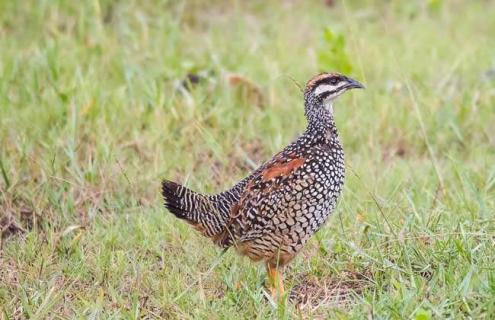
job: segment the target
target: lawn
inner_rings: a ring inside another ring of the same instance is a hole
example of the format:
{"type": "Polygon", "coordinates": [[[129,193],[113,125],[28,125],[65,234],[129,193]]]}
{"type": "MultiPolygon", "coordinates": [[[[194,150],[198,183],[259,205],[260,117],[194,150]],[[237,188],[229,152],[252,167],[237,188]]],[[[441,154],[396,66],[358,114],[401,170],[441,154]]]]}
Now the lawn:
{"type": "Polygon", "coordinates": [[[495,1],[287,1],[91,1],[43,0],[39,1],[0,1],[0,319],[130,318],[231,319],[300,318],[379,319],[495,319],[495,1]],[[347,93],[335,104],[335,117],[345,149],[347,172],[345,189],[334,214],[285,272],[293,295],[275,305],[264,297],[264,265],[256,265],[228,250],[225,254],[164,209],[160,193],[160,180],[166,177],[208,194],[228,188],[303,132],[305,124],[301,88],[312,75],[324,70],[341,71],[365,84],[366,90],[347,93]]]}

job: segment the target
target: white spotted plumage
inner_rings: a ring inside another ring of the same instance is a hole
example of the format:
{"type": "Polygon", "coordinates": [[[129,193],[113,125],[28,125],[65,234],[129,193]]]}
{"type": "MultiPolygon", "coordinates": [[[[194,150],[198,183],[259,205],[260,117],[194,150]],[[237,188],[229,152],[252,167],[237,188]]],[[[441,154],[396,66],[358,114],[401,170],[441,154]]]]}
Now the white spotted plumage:
{"type": "Polygon", "coordinates": [[[212,238],[215,243],[223,247],[234,246],[238,252],[256,261],[264,260],[269,268],[286,265],[304,245],[309,238],[321,227],[335,207],[342,190],[345,172],[344,155],[334,121],[332,107],[334,99],[349,89],[363,87],[356,81],[336,73],[324,73],[312,78],[307,84],[304,96],[305,112],[308,123],[306,130],[298,139],[229,190],[215,195],[202,195],[170,181],[164,181],[162,190],[166,207],[178,217],[192,224],[206,236],[212,238]]]}

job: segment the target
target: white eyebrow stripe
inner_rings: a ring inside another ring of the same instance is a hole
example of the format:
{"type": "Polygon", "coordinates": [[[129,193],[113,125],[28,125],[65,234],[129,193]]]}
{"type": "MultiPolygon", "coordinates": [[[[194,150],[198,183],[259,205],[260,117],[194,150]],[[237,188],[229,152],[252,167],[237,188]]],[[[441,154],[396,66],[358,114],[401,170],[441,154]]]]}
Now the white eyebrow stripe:
{"type": "Polygon", "coordinates": [[[317,96],[324,92],[330,91],[335,89],[336,87],[329,84],[320,84],[314,91],[315,95],[317,96]]]}

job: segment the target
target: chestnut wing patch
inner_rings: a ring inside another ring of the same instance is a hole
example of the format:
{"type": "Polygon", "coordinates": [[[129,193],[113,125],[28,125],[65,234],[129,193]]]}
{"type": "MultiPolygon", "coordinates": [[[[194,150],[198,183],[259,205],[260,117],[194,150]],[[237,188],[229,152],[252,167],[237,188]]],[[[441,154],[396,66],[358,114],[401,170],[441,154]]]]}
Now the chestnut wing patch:
{"type": "Polygon", "coordinates": [[[306,159],[302,157],[300,158],[295,158],[287,162],[282,163],[278,162],[267,168],[262,172],[262,180],[265,182],[277,177],[284,177],[289,175],[295,170],[303,165],[306,159]]]}
{"type": "MultiPolygon", "coordinates": [[[[234,242],[243,236],[248,230],[252,228],[252,221],[253,217],[249,218],[245,214],[254,206],[259,206],[251,200],[261,197],[268,197],[270,193],[277,189],[281,186],[279,181],[275,178],[284,178],[289,177],[292,173],[303,165],[307,159],[292,153],[288,154],[280,154],[275,157],[273,161],[260,170],[251,180],[246,186],[244,191],[239,200],[231,209],[229,219],[223,232],[214,239],[215,243],[225,246],[234,242]]],[[[260,215],[263,213],[257,213],[260,215]]]]}

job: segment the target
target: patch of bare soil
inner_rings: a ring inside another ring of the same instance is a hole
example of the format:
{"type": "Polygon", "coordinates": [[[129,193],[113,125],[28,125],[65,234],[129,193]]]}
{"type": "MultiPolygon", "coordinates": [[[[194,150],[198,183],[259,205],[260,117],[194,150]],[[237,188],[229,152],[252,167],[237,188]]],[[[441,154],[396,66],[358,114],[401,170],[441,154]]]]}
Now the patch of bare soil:
{"type": "Polygon", "coordinates": [[[174,86],[177,92],[178,92],[188,99],[192,99],[188,93],[196,87],[201,86],[206,87],[209,92],[213,92],[214,88],[220,83],[225,83],[233,90],[238,97],[248,105],[262,108],[266,106],[268,100],[265,94],[259,85],[250,79],[243,75],[229,72],[224,72],[219,74],[213,70],[199,70],[201,71],[189,72],[181,79],[174,80],[174,86]]]}
{"type": "Polygon", "coordinates": [[[386,161],[390,161],[394,159],[395,158],[403,158],[407,157],[410,153],[410,144],[404,139],[399,139],[396,141],[392,142],[385,145],[382,150],[383,160],[386,161]]]}
{"type": "Polygon", "coordinates": [[[2,248],[3,240],[10,236],[25,232],[26,228],[31,228],[32,224],[33,211],[20,199],[13,199],[4,193],[0,193],[0,249],[2,248]]]}
{"type": "Polygon", "coordinates": [[[243,101],[250,105],[254,105],[258,107],[263,107],[267,104],[266,100],[267,100],[260,87],[254,82],[242,75],[238,74],[231,73],[226,75],[226,79],[228,84],[232,87],[237,89],[239,94],[243,101]]]}
{"type": "Polygon", "coordinates": [[[5,238],[12,234],[16,234],[16,233],[24,231],[24,230],[19,224],[10,212],[2,212],[0,215],[0,233],[2,238],[5,238]]]}

